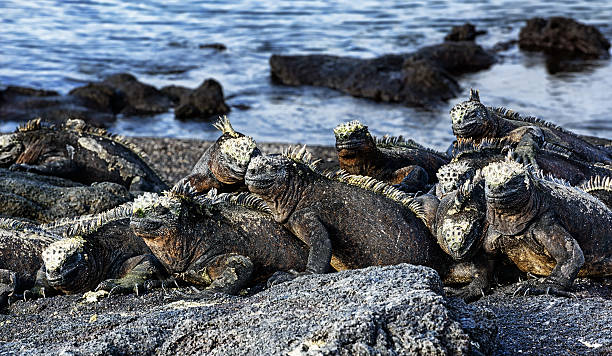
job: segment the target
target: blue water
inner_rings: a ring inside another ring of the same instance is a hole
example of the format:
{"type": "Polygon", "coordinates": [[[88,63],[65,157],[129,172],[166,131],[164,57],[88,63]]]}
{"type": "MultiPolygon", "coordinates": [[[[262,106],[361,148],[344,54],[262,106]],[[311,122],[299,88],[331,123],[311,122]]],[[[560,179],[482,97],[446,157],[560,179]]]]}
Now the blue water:
{"type": "MultiPolygon", "coordinates": [[[[404,134],[432,147],[445,148],[452,138],[447,110],[456,102],[465,100],[465,96],[429,111],[355,98],[324,88],[274,86],[270,84],[268,60],[271,54],[295,54],[326,53],[367,58],[388,53],[409,52],[423,46],[441,42],[450,27],[469,21],[489,33],[477,39],[485,47],[518,37],[518,32],[526,19],[535,16],[563,15],[597,26],[608,39],[612,38],[612,4],[609,0],[540,2],[530,1],[330,1],[148,1],[133,2],[117,0],[82,1],[24,1],[2,0],[0,4],[0,85],[33,86],[67,93],[72,88],[117,72],[131,72],[142,81],[159,87],[170,84],[196,87],[206,78],[213,77],[222,84],[229,105],[234,107],[229,117],[236,128],[262,141],[297,142],[312,144],[332,144],[334,140],[331,129],[340,122],[357,119],[369,125],[375,134],[404,134]],[[225,44],[229,50],[200,49],[199,45],[216,42],[225,44]]],[[[558,123],[578,132],[612,138],[612,99],[612,68],[609,61],[590,61],[574,73],[548,74],[542,55],[521,52],[516,47],[502,53],[502,61],[486,71],[460,77],[466,95],[471,86],[480,89],[482,101],[489,105],[502,105],[558,123]]],[[[218,134],[209,123],[175,121],[172,112],[147,118],[120,118],[110,131],[129,135],[216,138],[218,134]]],[[[14,123],[0,124],[1,131],[13,130],[14,123]]]]}

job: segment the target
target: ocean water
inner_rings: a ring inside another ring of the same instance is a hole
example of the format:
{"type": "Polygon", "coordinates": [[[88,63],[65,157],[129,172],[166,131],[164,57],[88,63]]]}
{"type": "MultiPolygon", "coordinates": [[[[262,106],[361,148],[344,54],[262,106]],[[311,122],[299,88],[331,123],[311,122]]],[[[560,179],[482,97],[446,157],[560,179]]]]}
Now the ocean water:
{"type": "MultiPolygon", "coordinates": [[[[388,53],[411,52],[423,46],[439,43],[452,26],[470,22],[487,32],[476,41],[485,47],[516,38],[526,19],[536,16],[567,16],[598,27],[608,39],[612,38],[612,4],[609,0],[589,1],[403,1],[270,1],[236,0],[232,1],[160,0],[132,1],[111,0],[79,1],[59,0],[33,1],[1,0],[0,5],[0,86],[13,85],[38,87],[66,93],[73,88],[118,72],[130,72],[142,81],[159,87],[171,84],[196,87],[207,78],[214,78],[221,83],[232,111],[229,116],[234,127],[260,141],[295,142],[311,144],[334,144],[333,127],[342,122],[357,119],[368,125],[374,134],[405,135],[434,148],[444,148],[453,140],[448,112],[453,103],[466,100],[470,87],[480,89],[482,101],[487,105],[504,106],[557,123],[577,132],[612,138],[612,69],[610,59],[577,63],[571,72],[551,73],[542,54],[523,52],[514,47],[500,54],[500,62],[488,70],[459,77],[464,91],[462,96],[430,110],[405,107],[399,104],[384,104],[357,98],[324,88],[278,86],[270,84],[268,59],[273,54],[301,54],[324,53],[368,58],[388,53]],[[224,43],[228,49],[222,52],[199,47],[209,43],[224,43]]],[[[110,131],[127,135],[183,137],[214,139],[219,135],[208,122],[177,122],[171,112],[151,117],[120,118],[110,131]]],[[[12,130],[15,123],[0,123],[0,131],[12,130]]]]}

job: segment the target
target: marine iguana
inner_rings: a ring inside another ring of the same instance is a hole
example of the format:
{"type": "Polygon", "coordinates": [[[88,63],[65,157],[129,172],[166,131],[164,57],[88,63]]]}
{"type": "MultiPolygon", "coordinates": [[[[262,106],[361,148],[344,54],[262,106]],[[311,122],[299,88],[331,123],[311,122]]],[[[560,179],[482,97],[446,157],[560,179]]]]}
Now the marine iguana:
{"type": "Polygon", "coordinates": [[[262,201],[249,193],[230,194],[226,193],[218,194],[214,188],[206,195],[198,195],[187,181],[176,185],[168,195],[160,195],[147,193],[138,198],[134,204],[131,225],[133,231],[145,241],[153,253],[177,280],[205,287],[205,291],[213,291],[235,294],[246,285],[267,277],[278,271],[301,270],[306,263],[308,255],[308,248],[280,224],[275,222],[262,201]]]}
{"type": "Polygon", "coordinates": [[[37,271],[42,264],[41,253],[44,248],[55,241],[61,239],[61,236],[41,229],[38,225],[10,218],[0,218],[0,307],[6,304],[11,297],[14,297],[32,286],[36,277],[37,271]]]}
{"type": "Polygon", "coordinates": [[[601,201],[607,206],[612,209],[612,174],[608,175],[597,175],[592,177],[587,181],[580,185],[578,188],[592,195],[601,201]]]}
{"type": "Polygon", "coordinates": [[[121,185],[110,182],[93,183],[89,185],[85,185],[62,178],[57,177],[40,175],[28,172],[18,172],[0,168],[0,215],[18,218],[23,218],[40,223],[47,223],[62,218],[101,212],[110,209],[131,199],[130,193],[121,185]]]}
{"type": "Polygon", "coordinates": [[[506,255],[523,271],[547,277],[534,283],[530,281],[520,289],[526,293],[534,294],[549,293],[559,295],[566,295],[576,276],[612,276],[612,211],[599,200],[579,189],[570,186],[559,180],[551,179],[533,172],[521,164],[511,159],[505,161],[492,163],[483,169],[485,181],[486,211],[488,230],[483,246],[486,253],[492,255],[499,253],[506,255]]]}
{"type": "Polygon", "coordinates": [[[197,193],[204,193],[213,188],[220,192],[230,192],[242,190],[246,190],[243,180],[250,159],[260,154],[255,142],[252,137],[243,135],[242,133],[235,131],[226,116],[223,116],[213,125],[222,132],[222,136],[217,139],[214,144],[207,148],[193,168],[190,174],[182,179],[177,185],[187,182],[194,188],[197,193]]]}
{"type": "Polygon", "coordinates": [[[69,119],[57,127],[45,122],[39,118],[30,121],[17,129],[14,133],[0,135],[0,167],[62,177],[86,184],[97,182],[112,182],[120,184],[132,191],[161,191],[169,187],[146,162],[146,157],[142,151],[122,137],[110,135],[103,129],[88,126],[84,121],[77,119],[69,119]]]}
{"type": "Polygon", "coordinates": [[[589,143],[589,138],[577,135],[560,127],[533,117],[524,117],[510,110],[499,108],[486,107],[480,101],[478,91],[471,89],[469,100],[455,105],[450,112],[453,131],[457,138],[470,138],[476,140],[481,140],[487,138],[501,138],[506,139],[508,144],[512,144],[520,160],[537,168],[537,163],[535,157],[538,150],[544,145],[555,146],[570,153],[571,158],[588,162],[601,162],[612,165],[612,152],[607,148],[589,143]]]}
{"type": "Polygon", "coordinates": [[[430,266],[445,274],[447,258],[437,245],[424,223],[419,217],[421,213],[419,204],[406,194],[372,177],[352,176],[342,172],[335,175],[324,176],[318,172],[310,155],[304,148],[300,151],[290,150],[282,155],[259,156],[252,159],[247,170],[245,181],[250,191],[262,197],[271,210],[276,221],[284,225],[310,248],[305,273],[327,273],[332,253],[348,267],[357,268],[375,265],[406,263],[430,266]]]}
{"type": "Polygon", "coordinates": [[[425,185],[435,183],[435,175],[438,169],[449,161],[448,157],[444,154],[425,147],[411,140],[407,140],[401,137],[384,137],[380,139],[373,138],[365,125],[356,120],[338,125],[334,130],[336,141],[336,148],[341,169],[351,174],[367,176],[392,184],[402,184],[402,188],[408,191],[426,191],[425,185]]]}
{"type": "Polygon", "coordinates": [[[42,252],[43,265],[37,279],[37,286],[32,292],[41,293],[40,289],[52,289],[68,294],[81,293],[92,290],[103,290],[114,293],[123,293],[138,292],[148,280],[161,280],[166,278],[165,270],[153,255],[143,240],[132,232],[130,225],[133,203],[130,202],[102,213],[61,220],[40,226],[44,230],[60,234],[67,237],[50,244],[42,252]]]}

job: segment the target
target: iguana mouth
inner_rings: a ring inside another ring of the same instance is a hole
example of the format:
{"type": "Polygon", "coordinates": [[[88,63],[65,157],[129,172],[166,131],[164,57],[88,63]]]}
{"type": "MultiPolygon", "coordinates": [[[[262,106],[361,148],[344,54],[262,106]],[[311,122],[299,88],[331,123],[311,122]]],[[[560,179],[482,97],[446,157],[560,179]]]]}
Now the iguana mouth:
{"type": "Polygon", "coordinates": [[[146,218],[132,217],[130,222],[130,226],[135,233],[141,236],[152,237],[156,236],[151,234],[151,233],[159,229],[163,224],[162,220],[156,219],[146,218]]]}
{"type": "Polygon", "coordinates": [[[269,178],[271,179],[260,177],[245,177],[245,182],[248,186],[252,186],[259,189],[265,189],[269,188],[274,184],[275,180],[276,179],[269,178]]]}
{"type": "Polygon", "coordinates": [[[78,271],[82,266],[81,261],[83,257],[79,257],[79,259],[75,262],[68,268],[64,268],[60,271],[56,272],[47,272],[46,274],[47,282],[50,286],[54,287],[64,285],[66,281],[70,281],[74,279],[78,271]]]}
{"type": "Polygon", "coordinates": [[[342,150],[352,150],[360,147],[363,146],[364,141],[362,140],[351,140],[349,141],[345,141],[340,143],[336,143],[336,148],[342,150]]]}
{"type": "Polygon", "coordinates": [[[472,123],[467,123],[462,125],[459,127],[453,126],[453,131],[456,135],[461,136],[466,136],[470,134],[474,131],[477,126],[481,125],[480,123],[476,122],[470,122],[472,123]]]}

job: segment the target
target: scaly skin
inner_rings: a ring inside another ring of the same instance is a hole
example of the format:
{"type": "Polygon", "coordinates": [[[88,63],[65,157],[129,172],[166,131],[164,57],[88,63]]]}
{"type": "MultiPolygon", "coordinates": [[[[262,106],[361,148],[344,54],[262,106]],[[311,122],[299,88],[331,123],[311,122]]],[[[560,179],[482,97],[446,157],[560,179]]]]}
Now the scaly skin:
{"type": "Polygon", "coordinates": [[[446,155],[424,147],[412,141],[399,138],[385,138],[376,141],[370,134],[366,126],[357,121],[352,121],[337,126],[334,130],[336,141],[336,148],[341,169],[353,175],[369,176],[390,184],[399,184],[403,182],[402,187],[408,191],[426,191],[426,185],[435,183],[435,174],[440,167],[449,161],[446,155]]]}
{"type": "Polygon", "coordinates": [[[187,182],[174,187],[172,192],[164,196],[149,194],[139,197],[135,203],[131,226],[134,232],[145,241],[153,253],[176,279],[204,287],[206,291],[216,291],[234,294],[247,285],[268,277],[277,271],[302,270],[307,260],[308,248],[287,230],[273,220],[269,213],[260,210],[266,208],[262,201],[247,193],[217,195],[215,190],[210,191],[208,195],[196,195],[187,182]]]}
{"type": "Polygon", "coordinates": [[[214,144],[207,148],[192,170],[190,174],[181,180],[177,185],[182,185],[188,182],[197,193],[205,193],[214,188],[220,192],[233,192],[245,190],[244,181],[244,177],[250,158],[261,154],[255,142],[252,138],[236,131],[232,127],[228,119],[224,115],[214,126],[222,132],[222,136],[217,139],[214,144]]]}
{"type": "Polygon", "coordinates": [[[525,293],[549,293],[564,295],[571,286],[576,276],[612,276],[612,211],[600,201],[579,189],[538,177],[517,162],[507,160],[503,162],[493,163],[483,169],[487,207],[488,232],[484,244],[485,251],[489,254],[501,253],[507,256],[523,271],[546,277],[543,281],[532,283],[524,287],[525,293]]]}
{"type": "Polygon", "coordinates": [[[446,275],[446,257],[436,244],[424,223],[407,205],[411,198],[386,184],[367,177],[344,176],[344,181],[360,181],[367,185],[371,182],[374,190],[379,189],[392,193],[384,195],[346,183],[336,179],[331,179],[316,172],[309,161],[308,155],[303,150],[282,155],[260,156],[252,159],[245,177],[245,181],[250,191],[262,197],[273,212],[274,219],[285,226],[310,247],[305,273],[327,273],[332,253],[344,264],[352,268],[403,263],[409,263],[436,268],[442,275],[446,275]],[[393,200],[390,196],[394,197],[403,203],[393,200]]]}
{"type": "Polygon", "coordinates": [[[61,220],[54,223],[40,226],[46,230],[63,234],[67,237],[51,244],[42,252],[43,265],[37,281],[37,287],[32,291],[36,294],[43,294],[42,288],[46,288],[47,294],[50,289],[67,294],[81,293],[96,289],[116,293],[130,293],[143,288],[146,281],[154,279],[158,280],[165,277],[165,272],[142,239],[134,234],[130,228],[130,220],[132,212],[132,202],[99,214],[61,220]]]}
{"type": "Polygon", "coordinates": [[[454,106],[451,110],[450,114],[452,121],[453,131],[457,138],[467,138],[478,140],[489,138],[506,139],[507,143],[512,145],[521,161],[537,167],[536,157],[538,150],[546,145],[557,147],[570,153],[572,158],[592,163],[601,162],[608,164],[612,163],[612,153],[608,148],[589,143],[592,139],[580,136],[538,119],[523,117],[510,111],[498,108],[485,107],[481,102],[477,91],[471,90],[470,99],[454,106]]]}
{"type": "MultiPolygon", "coordinates": [[[[571,152],[555,146],[546,144],[537,150],[534,156],[536,166],[545,174],[550,175],[568,182],[572,185],[577,185],[582,184],[597,176],[607,176],[612,175],[612,166],[605,165],[600,163],[591,163],[572,158],[571,152]]],[[[508,154],[518,159],[516,152],[511,150],[506,139],[486,139],[477,144],[472,140],[461,140],[455,145],[451,162],[468,166],[474,171],[481,169],[490,163],[504,159],[508,154]]],[[[444,170],[443,167],[439,172],[444,170]]]]}
{"type": "Polygon", "coordinates": [[[47,246],[57,240],[61,239],[61,236],[44,230],[37,225],[21,221],[8,218],[0,218],[0,308],[6,304],[11,298],[16,298],[24,291],[32,286],[36,277],[36,273],[42,264],[41,252],[47,246]]]}
{"type": "Polygon", "coordinates": [[[86,184],[97,182],[112,182],[120,184],[132,191],[159,191],[167,189],[167,185],[149,166],[142,157],[142,152],[118,136],[113,137],[101,129],[88,127],[83,120],[69,119],[59,127],[44,123],[40,119],[36,119],[19,128],[13,133],[0,135],[0,167],[66,178],[86,184]]]}

